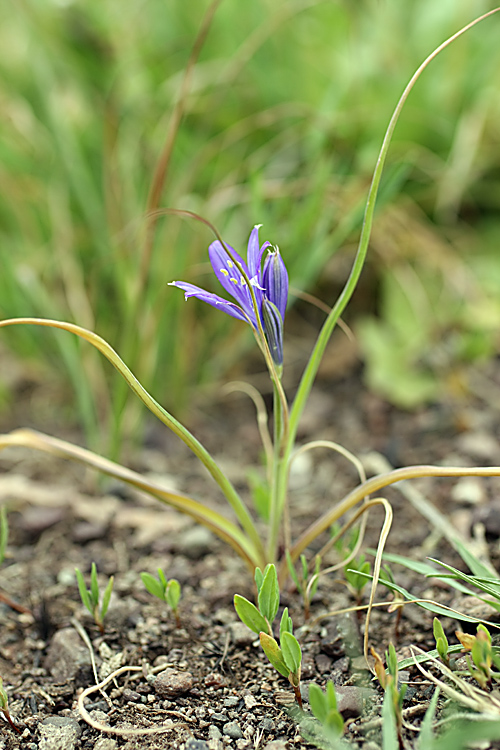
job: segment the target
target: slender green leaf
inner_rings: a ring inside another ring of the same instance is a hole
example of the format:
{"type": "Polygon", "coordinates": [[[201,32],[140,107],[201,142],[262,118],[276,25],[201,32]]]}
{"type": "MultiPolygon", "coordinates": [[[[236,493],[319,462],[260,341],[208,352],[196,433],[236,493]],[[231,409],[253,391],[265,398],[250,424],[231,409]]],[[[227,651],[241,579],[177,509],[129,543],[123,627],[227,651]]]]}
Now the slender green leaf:
{"type": "Polygon", "coordinates": [[[287,666],[284,660],[281,649],[275,639],[271,636],[264,632],[261,632],[259,636],[261,645],[266,656],[274,668],[282,675],[288,678],[291,670],[287,666]]]}
{"type": "Polygon", "coordinates": [[[327,683],[325,693],[328,707],[329,711],[337,709],[337,702],[334,684],[331,679],[327,683]]]}
{"type": "Polygon", "coordinates": [[[288,613],[288,608],[285,608],[283,612],[282,617],[280,623],[280,643],[284,632],[293,633],[293,625],[292,620],[288,613]]]}
{"type": "MultiPolygon", "coordinates": [[[[500,598],[500,592],[490,585],[482,582],[482,579],[472,576],[470,576],[447,564],[437,560],[430,559],[451,572],[456,577],[474,586],[498,599],[500,598]]],[[[439,573],[436,577],[440,577],[439,573]]]]}
{"type": "MultiPolygon", "coordinates": [[[[461,621],[479,623],[480,619],[458,612],[452,612],[448,609],[437,604],[418,601],[413,602],[423,608],[429,611],[442,616],[452,616],[461,621]]],[[[410,593],[402,587],[390,581],[380,579],[380,583],[391,590],[399,593],[408,601],[412,602],[416,599],[410,593]]],[[[365,576],[372,581],[373,577],[370,575],[365,576]]]]}
{"type": "Polygon", "coordinates": [[[290,672],[295,675],[300,674],[302,655],[300,646],[295,636],[289,632],[284,632],[280,643],[283,659],[290,672]]]}
{"type": "Polygon", "coordinates": [[[320,722],[325,725],[328,712],[328,705],[327,698],[325,694],[318,685],[314,683],[309,683],[309,703],[313,714],[320,722]]]}
{"type": "Polygon", "coordinates": [[[87,589],[83,576],[81,572],[78,568],[75,568],[75,572],[77,580],[80,596],[82,603],[93,616],[93,606],[90,597],[90,593],[87,589]]]}
{"type": "Polygon", "coordinates": [[[165,598],[165,590],[161,582],[153,576],[146,572],[142,572],[140,576],[143,583],[148,592],[159,599],[164,600],[165,598]]]}
{"type": "Polygon", "coordinates": [[[167,586],[167,581],[162,569],[158,567],[158,576],[159,580],[161,583],[164,591],[166,590],[167,586]]]}
{"type": "Polygon", "coordinates": [[[396,722],[394,714],[394,707],[392,699],[392,691],[391,686],[388,686],[385,691],[382,709],[382,746],[383,750],[398,750],[398,744],[396,722]]]}
{"type": "Polygon", "coordinates": [[[168,582],[166,592],[166,598],[167,602],[173,611],[176,612],[178,607],[179,602],[181,593],[181,587],[179,582],[175,579],[170,579],[168,582]]]}
{"type": "Polygon", "coordinates": [[[276,568],[273,564],[267,566],[261,586],[258,595],[258,609],[271,626],[275,618],[279,607],[280,595],[276,568]]]}
{"type": "MultiPolygon", "coordinates": [[[[256,567],[255,570],[254,575],[255,585],[256,583],[257,592],[259,593],[263,582],[264,576],[264,574],[260,568],[261,567],[256,567]]],[[[267,571],[267,566],[266,569],[267,571]]]]}
{"type": "Polygon", "coordinates": [[[479,560],[467,546],[457,537],[453,542],[454,547],[473,574],[475,576],[488,578],[495,572],[491,565],[486,564],[479,560]]]}
{"type": "Polygon", "coordinates": [[[92,603],[94,607],[98,606],[99,600],[99,587],[98,582],[96,565],[93,561],[91,568],[91,574],[90,579],[91,583],[90,592],[92,603]]]}
{"type": "Polygon", "coordinates": [[[114,581],[114,576],[111,576],[104,592],[101,606],[101,610],[100,615],[103,621],[108,610],[114,581]]]}
{"type": "Polygon", "coordinates": [[[315,561],[315,565],[313,574],[312,578],[314,581],[311,586],[309,595],[311,600],[313,598],[317,590],[320,578],[319,577],[320,570],[321,564],[321,557],[317,554],[315,561]]]}
{"type": "Polygon", "coordinates": [[[258,634],[258,633],[263,632],[268,633],[269,627],[268,623],[253,603],[252,603],[245,598],[239,595],[234,595],[234,606],[237,614],[240,619],[249,629],[258,634]]]}

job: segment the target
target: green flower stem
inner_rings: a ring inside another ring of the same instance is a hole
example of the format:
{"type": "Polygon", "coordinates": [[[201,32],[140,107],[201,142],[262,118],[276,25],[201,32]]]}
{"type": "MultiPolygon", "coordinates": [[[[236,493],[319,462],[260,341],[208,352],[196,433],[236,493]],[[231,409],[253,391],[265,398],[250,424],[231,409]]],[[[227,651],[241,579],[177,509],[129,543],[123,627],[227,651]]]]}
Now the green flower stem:
{"type": "Polygon", "coordinates": [[[110,345],[98,335],[88,330],[74,324],[55,320],[34,318],[17,318],[0,321],[0,327],[5,327],[11,325],[30,324],[66,330],[82,338],[91,344],[103,354],[125,379],[131,389],[155,416],[159,419],[191,449],[208,470],[221,489],[256,551],[261,565],[265,559],[265,555],[262,543],[249,513],[246,507],[232,484],[206,449],[188,430],[171,415],[148,393],[110,345]]]}
{"type": "Polygon", "coordinates": [[[281,394],[276,384],[274,382],[274,409],[273,413],[274,423],[274,447],[270,493],[269,532],[267,554],[268,561],[275,562],[277,558],[277,551],[283,511],[286,499],[287,481],[287,467],[282,458],[283,448],[283,438],[287,428],[281,394]]]}
{"type": "Polygon", "coordinates": [[[317,373],[324,352],[337,322],[349,301],[357,285],[367,253],[373,220],[376,199],[384,165],[390,144],[397,122],[408,96],[419,77],[431,61],[443,50],[463,34],[481,21],[498,12],[500,6],[477,18],[450,37],[434,50],[419,67],[405,88],[392,116],[386,131],[372,179],[365,210],[364,220],[357,252],[350,275],[343,290],[325,322],[321,330],[309,361],[304,371],[290,414],[289,433],[284,460],[289,461],[294,444],[298,424],[317,373]]]}
{"type": "MultiPolygon", "coordinates": [[[[430,465],[418,465],[399,469],[373,477],[359,485],[330,510],[325,513],[304,532],[294,544],[290,551],[292,562],[296,561],[313,540],[326,530],[342,516],[367,496],[395,483],[404,480],[425,477],[463,477],[467,476],[488,477],[500,477],[500,467],[474,467],[470,468],[456,467],[438,467],[430,465]]],[[[283,559],[280,563],[280,575],[284,575],[287,563],[283,559]]]]}

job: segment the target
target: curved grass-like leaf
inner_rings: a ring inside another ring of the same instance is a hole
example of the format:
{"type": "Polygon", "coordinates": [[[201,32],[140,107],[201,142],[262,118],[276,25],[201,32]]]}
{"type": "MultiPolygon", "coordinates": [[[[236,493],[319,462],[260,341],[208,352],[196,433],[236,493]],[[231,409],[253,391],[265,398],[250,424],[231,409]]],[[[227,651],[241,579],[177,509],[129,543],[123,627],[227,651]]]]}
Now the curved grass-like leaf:
{"type": "MultiPolygon", "coordinates": [[[[283,470],[279,479],[277,491],[278,499],[278,506],[275,512],[277,520],[281,518],[286,500],[286,474],[293,449],[298,426],[327,345],[338,321],[355,290],[363,268],[368,249],[378,191],[387,154],[397,122],[408,97],[415,84],[428,65],[445,49],[457,39],[480,22],[500,11],[499,6],[472,21],[447,39],[428,56],[413,75],[403,92],[396,106],[386,131],[375,168],[367,199],[362,229],[357,251],[349,277],[340,295],[325,321],[317,339],[307,365],[303,373],[289,414],[288,431],[283,458],[283,470]]],[[[271,536],[270,549],[276,549],[278,528],[271,528],[271,536]]],[[[302,546],[296,554],[292,554],[292,561],[295,561],[300,553],[306,547],[302,546]]]]}
{"type": "Polygon", "coordinates": [[[15,325],[35,325],[63,330],[72,333],[88,342],[104,355],[125,380],[133,392],[138,396],[148,409],[189,447],[206,467],[221,489],[239,521],[258,553],[257,557],[261,562],[264,558],[264,553],[261,541],[247,508],[232,484],[203,445],[179,422],[157,402],[146,390],[106,340],[89,330],[68,322],[49,319],[27,317],[10,319],[0,321],[0,328],[15,325]]]}
{"type": "Polygon", "coordinates": [[[165,504],[175,508],[209,529],[216,535],[231,546],[246,563],[252,572],[259,559],[259,552],[239,527],[221,514],[206,507],[199,502],[187,496],[168,491],[137,473],[85,449],[65,441],[25,428],[0,436],[0,449],[12,446],[20,446],[34,448],[62,458],[72,459],[133,486],[151,495],[165,504]]]}
{"type": "Polygon", "coordinates": [[[324,352],[338,320],[349,301],[357,285],[367,253],[371,232],[377,196],[385,161],[396,125],[408,96],[422,73],[438,55],[458,38],[483,20],[500,11],[500,6],[475,19],[447,39],[432,52],[417,69],[404,90],[397,104],[386,131],[375,168],[367,199],[363,224],[357,252],[350,275],[338,299],[328,316],[321,330],[308,363],[303,374],[290,412],[288,449],[292,449],[299,421],[318,370],[324,352]]]}
{"type": "Polygon", "coordinates": [[[100,616],[103,621],[108,610],[114,581],[114,576],[111,576],[109,580],[103,595],[100,616]]]}

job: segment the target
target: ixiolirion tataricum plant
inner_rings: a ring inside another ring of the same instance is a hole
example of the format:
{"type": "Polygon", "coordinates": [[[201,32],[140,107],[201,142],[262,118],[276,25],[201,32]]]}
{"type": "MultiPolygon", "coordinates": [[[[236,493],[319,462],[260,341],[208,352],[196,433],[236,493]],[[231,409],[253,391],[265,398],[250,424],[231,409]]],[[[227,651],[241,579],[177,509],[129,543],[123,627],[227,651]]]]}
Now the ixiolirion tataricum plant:
{"type": "MultiPolygon", "coordinates": [[[[290,539],[282,524],[286,507],[289,469],[293,458],[297,428],[327,343],[358,282],[367,253],[376,199],[385,160],[397,121],[410,92],[421,74],[434,58],[460,36],[481,21],[500,10],[496,8],[467,25],[436,48],[417,70],[405,89],[390,120],[379,154],[368,196],[360,241],[351,272],[343,290],[323,325],[301,379],[293,402],[289,405],[281,381],[283,362],[282,336],[288,284],[285,265],[278,249],[266,242],[260,246],[257,227],[251,231],[246,261],[226,243],[208,221],[188,211],[159,208],[153,212],[155,216],[172,212],[199,220],[212,229],[217,240],[208,249],[214,273],[232,300],[205,291],[186,282],[172,282],[190,296],[194,296],[249,324],[265,359],[274,388],[274,434],[272,438],[262,429],[269,467],[268,538],[262,538],[249,511],[236,489],[204,446],[146,391],[109,343],[95,333],[72,323],[39,318],[17,318],[0,321],[0,327],[27,324],[56,328],[75,334],[90,343],[104,355],[119,372],[132,390],[154,414],[190,448],[210,472],[234,512],[235,521],[188,496],[167,491],[159,485],[124,467],[83,448],[31,430],[18,430],[0,437],[0,448],[15,445],[30,446],[62,457],[74,459],[137,487],[194,518],[232,546],[253,572],[256,567],[264,569],[267,563],[277,563],[280,578],[287,576],[287,561],[295,562],[313,540],[347,512],[371,494],[399,480],[425,476],[500,476],[499,467],[469,468],[414,466],[399,469],[364,481],[319,518],[296,539],[290,539]],[[289,555],[278,560],[278,548],[282,541],[289,555]]],[[[383,536],[372,574],[377,581],[384,536],[383,536]]],[[[388,522],[391,508],[383,498],[375,498],[369,504],[384,504],[388,522]]],[[[333,444],[328,444],[334,451],[339,448],[333,444]]]]}

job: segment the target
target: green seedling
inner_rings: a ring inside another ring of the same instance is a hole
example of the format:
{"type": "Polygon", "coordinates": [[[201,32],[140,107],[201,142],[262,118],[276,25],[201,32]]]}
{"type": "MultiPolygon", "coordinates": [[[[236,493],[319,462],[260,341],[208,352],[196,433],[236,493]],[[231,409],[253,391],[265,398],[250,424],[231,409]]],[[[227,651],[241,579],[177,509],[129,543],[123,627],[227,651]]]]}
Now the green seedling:
{"type": "Polygon", "coordinates": [[[372,647],[371,652],[375,661],[374,666],[375,673],[378,680],[385,693],[384,706],[387,706],[386,710],[390,711],[395,723],[395,727],[399,746],[401,750],[404,748],[402,736],[403,720],[402,707],[407,688],[407,684],[403,684],[398,688],[398,663],[395,649],[393,644],[391,643],[388,650],[385,655],[387,668],[384,668],[383,662],[379,654],[372,647]]]}
{"type": "Polygon", "coordinates": [[[449,644],[440,621],[435,617],[433,621],[433,632],[436,643],[436,649],[442,661],[448,666],[450,665],[449,644]]]}
{"type": "Polygon", "coordinates": [[[286,555],[288,570],[293,581],[303,600],[304,614],[304,618],[307,622],[310,616],[310,603],[317,590],[319,579],[319,575],[321,563],[320,555],[316,555],[314,569],[311,575],[309,573],[309,567],[305,555],[300,555],[300,577],[297,573],[289,552],[287,550],[286,555]]]}
{"type": "Polygon", "coordinates": [[[149,593],[163,601],[165,601],[172,611],[176,620],[177,627],[181,627],[180,615],[179,617],[178,606],[181,594],[181,587],[179,582],[174,578],[167,580],[161,568],[158,568],[158,578],[144,571],[140,574],[143,583],[149,593]]]}
{"type": "Polygon", "coordinates": [[[360,557],[353,560],[344,568],[344,573],[349,591],[355,596],[357,604],[361,604],[363,590],[369,580],[365,577],[370,574],[371,567],[370,562],[366,560],[365,556],[362,554],[360,557]]]}
{"type": "Polygon", "coordinates": [[[470,659],[468,654],[467,661],[469,673],[478,683],[483,689],[492,687],[493,681],[497,682],[500,681],[500,672],[493,670],[493,666],[500,670],[500,655],[493,648],[490,633],[484,625],[478,624],[476,635],[467,634],[460,631],[456,631],[456,635],[463,647],[465,651],[470,652],[470,659]]]}
{"type": "Polygon", "coordinates": [[[100,603],[100,597],[99,586],[97,578],[97,570],[94,561],[91,568],[90,589],[87,589],[85,581],[81,572],[78,568],[75,569],[81,601],[92,616],[101,633],[104,634],[104,619],[108,610],[114,579],[113,575],[110,577],[100,603]]]}
{"type": "Polygon", "coordinates": [[[257,607],[245,598],[239,595],[235,595],[234,600],[235,609],[241,621],[251,630],[259,635],[260,643],[265,654],[272,665],[280,674],[288,679],[294,691],[296,701],[302,708],[302,700],[300,692],[301,650],[299,643],[293,633],[293,623],[286,607],[283,612],[280,623],[279,636],[280,640],[279,644],[273,636],[272,626],[279,608],[280,595],[277,574],[275,565],[269,563],[263,572],[259,567],[255,572],[255,581],[257,589],[257,607]]]}
{"type": "Polygon", "coordinates": [[[9,724],[17,733],[21,734],[20,730],[14,723],[11,717],[8,706],[8,697],[6,692],[3,686],[3,682],[0,676],[0,712],[9,724]]]}
{"type": "Polygon", "coordinates": [[[324,693],[317,684],[313,683],[309,684],[309,703],[313,714],[320,723],[327,739],[334,740],[341,736],[344,730],[344,721],[341,714],[337,709],[337,703],[334,685],[330,679],[327,684],[324,693]]]}

